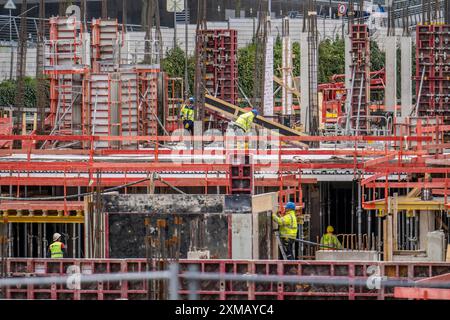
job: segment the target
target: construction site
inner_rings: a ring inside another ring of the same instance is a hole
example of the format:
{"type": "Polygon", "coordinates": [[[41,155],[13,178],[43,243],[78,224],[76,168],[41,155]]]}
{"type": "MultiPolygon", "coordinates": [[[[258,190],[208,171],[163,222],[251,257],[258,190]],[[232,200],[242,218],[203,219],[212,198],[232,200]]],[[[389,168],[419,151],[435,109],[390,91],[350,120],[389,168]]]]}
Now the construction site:
{"type": "Polygon", "coordinates": [[[283,11],[283,18],[272,18],[272,1],[258,0],[256,19],[233,17],[226,22],[208,23],[207,0],[200,0],[188,12],[195,12],[196,25],[175,21],[175,28],[161,27],[160,12],[187,12],[188,1],[142,0],[145,19],[139,27],[127,25],[125,0],[120,19],[108,15],[109,0],[98,1],[101,16],[87,20],[88,1],[59,1],[59,15],[47,16],[46,1],[7,0],[0,5],[11,14],[0,18],[0,37],[8,29],[0,51],[0,74],[15,82],[14,103],[0,107],[0,298],[36,300],[155,300],[178,299],[221,300],[339,300],[450,299],[450,89],[450,0],[386,1],[377,13],[363,1],[325,1],[326,11],[317,0],[300,1],[295,15],[283,11]],[[343,74],[333,74],[328,82],[319,81],[321,42],[337,37],[343,41],[343,74]],[[291,257],[280,239],[281,228],[273,217],[283,216],[293,202],[296,221],[291,257]],[[243,88],[239,50],[252,42],[252,93],[243,88]],[[165,69],[169,45],[185,53],[176,77],[165,69]],[[382,50],[384,59],[382,69],[374,69],[370,49],[375,42],[382,50]],[[28,106],[26,84],[30,73],[36,83],[36,104],[28,106]],[[252,114],[252,122],[243,135],[233,133],[242,116],[252,114]],[[339,246],[324,245],[323,238],[332,227],[339,246]],[[60,238],[65,254],[56,258],[50,246],[60,238]],[[274,64],[274,45],[281,40],[281,68],[274,64]],[[187,124],[182,109],[192,100],[192,121],[187,124]],[[254,31],[244,41],[244,24],[254,31]],[[294,53],[293,42],[299,43],[300,53],[294,53]],[[192,54],[193,68],[188,65],[188,54],[192,54]],[[39,13],[30,17],[30,8],[39,13]]]}

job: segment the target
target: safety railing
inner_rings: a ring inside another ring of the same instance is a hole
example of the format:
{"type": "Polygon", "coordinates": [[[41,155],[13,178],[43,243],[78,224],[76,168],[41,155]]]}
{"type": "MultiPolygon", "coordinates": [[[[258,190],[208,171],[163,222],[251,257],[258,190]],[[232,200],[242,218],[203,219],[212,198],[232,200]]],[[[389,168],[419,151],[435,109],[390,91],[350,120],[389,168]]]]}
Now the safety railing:
{"type": "Polygon", "coordinates": [[[45,47],[44,56],[45,65],[44,66],[45,69],[61,67],[73,67],[82,64],[82,50],[81,43],[77,41],[71,40],[45,40],[44,43],[45,47]]]}
{"type": "Polygon", "coordinates": [[[151,40],[138,40],[126,39],[123,44],[123,45],[115,47],[115,55],[120,55],[120,64],[129,64],[134,65],[138,64],[153,65],[159,65],[160,61],[161,54],[160,49],[161,49],[161,45],[160,41],[155,39],[151,40]],[[120,53],[116,51],[120,49],[120,53]]]}
{"type": "MultiPolygon", "coordinates": [[[[394,288],[399,286],[406,287],[417,286],[416,280],[450,273],[450,263],[374,262],[285,261],[271,260],[186,260],[172,261],[168,268],[156,269],[157,262],[144,259],[6,259],[6,278],[0,279],[0,287],[5,299],[64,299],[87,300],[122,299],[148,299],[152,297],[151,285],[158,280],[161,288],[158,299],[195,299],[222,300],[245,299],[251,300],[262,299],[275,299],[279,300],[292,299],[393,299],[394,288]]],[[[442,281],[438,287],[449,288],[450,283],[442,281]]]]}

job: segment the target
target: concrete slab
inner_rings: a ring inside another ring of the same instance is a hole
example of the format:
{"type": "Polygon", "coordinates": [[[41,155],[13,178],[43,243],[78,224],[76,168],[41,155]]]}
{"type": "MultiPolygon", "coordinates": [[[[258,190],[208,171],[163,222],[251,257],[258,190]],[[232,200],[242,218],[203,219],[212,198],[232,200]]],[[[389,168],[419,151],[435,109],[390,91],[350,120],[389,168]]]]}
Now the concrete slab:
{"type": "Polygon", "coordinates": [[[316,260],[321,261],[379,261],[378,257],[378,253],[375,251],[342,251],[324,250],[316,251],[316,260]]]}

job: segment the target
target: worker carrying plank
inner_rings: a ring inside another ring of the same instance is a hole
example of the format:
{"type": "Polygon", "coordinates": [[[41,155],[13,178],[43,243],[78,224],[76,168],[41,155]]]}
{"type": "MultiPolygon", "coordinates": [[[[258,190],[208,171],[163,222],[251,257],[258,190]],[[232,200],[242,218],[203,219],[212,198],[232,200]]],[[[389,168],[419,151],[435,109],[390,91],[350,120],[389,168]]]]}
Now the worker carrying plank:
{"type": "MultiPolygon", "coordinates": [[[[230,126],[234,133],[234,136],[238,137],[242,137],[248,135],[249,135],[253,123],[255,118],[258,114],[258,112],[255,108],[250,111],[245,113],[243,113],[238,117],[236,121],[231,123],[230,126]]],[[[238,142],[237,147],[239,149],[248,149],[248,143],[238,142]]]]}
{"type": "Polygon", "coordinates": [[[187,130],[191,133],[191,136],[193,134],[194,126],[194,101],[195,101],[193,97],[189,97],[189,103],[187,104],[183,104],[182,108],[180,113],[183,125],[183,128],[187,130]]]}
{"type": "Polygon", "coordinates": [[[334,230],[333,226],[328,226],[327,229],[327,233],[323,235],[321,239],[320,244],[325,246],[327,247],[321,247],[322,250],[333,250],[333,248],[337,249],[341,249],[342,248],[341,244],[336,235],[333,234],[334,230]]]}
{"type": "Polygon", "coordinates": [[[62,258],[64,257],[65,245],[60,241],[62,236],[58,233],[54,233],[53,236],[53,242],[49,247],[50,257],[53,258],[62,258]]]}
{"type": "Polygon", "coordinates": [[[279,232],[283,248],[286,255],[286,260],[294,260],[294,252],[293,248],[297,235],[298,227],[295,209],[296,208],[295,203],[291,202],[287,202],[285,206],[285,210],[284,214],[280,216],[277,214],[272,214],[273,221],[277,223],[279,227],[279,232]]]}
{"type": "Polygon", "coordinates": [[[255,117],[259,115],[257,109],[252,109],[251,111],[241,114],[234,123],[231,124],[232,129],[234,129],[236,135],[239,136],[243,136],[249,132],[252,126],[255,117]]]}

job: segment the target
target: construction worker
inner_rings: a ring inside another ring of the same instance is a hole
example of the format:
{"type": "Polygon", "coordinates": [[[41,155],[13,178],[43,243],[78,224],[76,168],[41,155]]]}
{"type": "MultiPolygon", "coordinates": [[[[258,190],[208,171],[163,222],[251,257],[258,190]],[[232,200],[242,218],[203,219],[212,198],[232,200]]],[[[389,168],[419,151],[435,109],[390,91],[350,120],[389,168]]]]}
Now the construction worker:
{"type": "MultiPolygon", "coordinates": [[[[241,114],[236,121],[231,124],[230,126],[233,131],[235,136],[244,136],[249,133],[250,130],[252,126],[254,119],[258,114],[258,112],[256,109],[252,109],[251,111],[241,114]]],[[[248,143],[243,144],[245,143],[238,142],[237,148],[240,149],[247,149],[248,147],[248,143]]]]}
{"type": "Polygon", "coordinates": [[[49,247],[50,257],[53,258],[63,258],[64,256],[65,247],[63,243],[60,241],[62,236],[58,233],[54,233],[53,236],[53,242],[49,247]]]}
{"type": "Polygon", "coordinates": [[[294,260],[294,253],[293,246],[297,237],[297,228],[298,228],[296,215],[295,211],[296,205],[292,202],[287,202],[285,206],[285,212],[281,217],[274,213],[272,216],[273,221],[277,223],[279,227],[279,232],[284,251],[286,254],[286,260],[294,260]]]}
{"type": "Polygon", "coordinates": [[[193,134],[194,122],[194,101],[195,101],[193,97],[188,98],[190,99],[188,104],[184,104],[181,110],[181,117],[183,124],[183,128],[187,130],[191,133],[191,136],[193,134]]]}
{"type": "Polygon", "coordinates": [[[321,250],[329,250],[340,249],[342,248],[341,244],[336,235],[333,234],[334,230],[333,226],[328,226],[326,232],[327,230],[327,233],[323,235],[321,239],[320,244],[325,246],[327,247],[321,247],[321,250]]]}
{"type": "Polygon", "coordinates": [[[255,117],[259,115],[257,109],[252,109],[251,111],[241,114],[238,118],[233,125],[233,129],[234,129],[237,136],[242,136],[249,132],[252,126],[255,117]]]}

